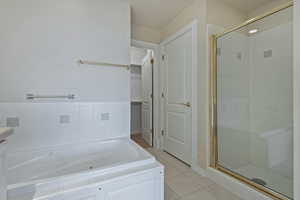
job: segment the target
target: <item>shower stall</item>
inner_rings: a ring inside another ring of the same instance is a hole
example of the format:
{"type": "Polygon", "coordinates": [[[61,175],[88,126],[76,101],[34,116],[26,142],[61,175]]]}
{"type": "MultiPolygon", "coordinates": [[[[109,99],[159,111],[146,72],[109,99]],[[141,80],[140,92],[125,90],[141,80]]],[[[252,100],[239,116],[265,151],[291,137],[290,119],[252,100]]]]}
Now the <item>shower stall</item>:
{"type": "Polygon", "coordinates": [[[293,199],[293,78],[293,43],[292,39],[293,25],[293,3],[291,2],[262,15],[252,19],[237,27],[217,35],[212,36],[211,41],[212,48],[211,88],[211,166],[243,182],[275,199],[293,199]]]}

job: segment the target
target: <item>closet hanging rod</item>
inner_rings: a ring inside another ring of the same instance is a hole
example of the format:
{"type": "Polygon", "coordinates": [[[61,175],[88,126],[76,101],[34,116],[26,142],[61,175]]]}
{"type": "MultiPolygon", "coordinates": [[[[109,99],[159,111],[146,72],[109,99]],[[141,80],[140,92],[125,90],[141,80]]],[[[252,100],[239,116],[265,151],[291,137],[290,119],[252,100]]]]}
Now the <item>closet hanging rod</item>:
{"type": "Polygon", "coordinates": [[[101,62],[87,61],[83,60],[79,60],[79,63],[82,64],[92,65],[105,66],[119,67],[126,68],[128,71],[130,67],[129,65],[116,64],[110,63],[101,62]]]}
{"type": "Polygon", "coordinates": [[[66,95],[41,95],[27,94],[26,97],[27,100],[42,99],[67,99],[71,100],[75,99],[75,95],[74,94],[66,95]]]}

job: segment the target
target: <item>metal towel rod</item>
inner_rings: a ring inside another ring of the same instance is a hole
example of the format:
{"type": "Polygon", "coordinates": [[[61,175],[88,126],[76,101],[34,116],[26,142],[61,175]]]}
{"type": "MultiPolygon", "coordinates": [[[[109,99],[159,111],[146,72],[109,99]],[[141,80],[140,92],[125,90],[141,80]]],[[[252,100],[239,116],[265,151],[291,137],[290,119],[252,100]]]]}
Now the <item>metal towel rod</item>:
{"type": "Polygon", "coordinates": [[[67,99],[71,100],[75,99],[75,95],[73,94],[63,96],[65,95],[41,95],[27,94],[26,97],[27,100],[42,99],[67,99]]]}
{"type": "Polygon", "coordinates": [[[128,71],[130,67],[129,65],[116,64],[110,63],[101,62],[97,62],[89,61],[79,60],[79,62],[78,60],[79,64],[95,65],[102,66],[106,66],[121,67],[126,68],[128,71]]]}

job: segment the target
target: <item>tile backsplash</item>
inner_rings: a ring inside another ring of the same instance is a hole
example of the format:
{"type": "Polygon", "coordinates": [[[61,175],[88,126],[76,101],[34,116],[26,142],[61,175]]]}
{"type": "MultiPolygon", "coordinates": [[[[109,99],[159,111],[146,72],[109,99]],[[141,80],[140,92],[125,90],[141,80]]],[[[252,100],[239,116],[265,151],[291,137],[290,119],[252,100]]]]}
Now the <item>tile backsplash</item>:
{"type": "Polygon", "coordinates": [[[0,126],[5,126],[8,119],[11,123],[16,121],[11,119],[18,119],[18,126],[13,129],[15,129],[15,133],[8,142],[8,152],[14,152],[22,150],[29,150],[65,144],[75,143],[79,143],[97,140],[106,140],[121,137],[128,137],[130,132],[130,113],[129,109],[130,107],[128,102],[116,102],[112,103],[0,103],[0,126]],[[105,120],[101,119],[105,113],[105,120]]]}

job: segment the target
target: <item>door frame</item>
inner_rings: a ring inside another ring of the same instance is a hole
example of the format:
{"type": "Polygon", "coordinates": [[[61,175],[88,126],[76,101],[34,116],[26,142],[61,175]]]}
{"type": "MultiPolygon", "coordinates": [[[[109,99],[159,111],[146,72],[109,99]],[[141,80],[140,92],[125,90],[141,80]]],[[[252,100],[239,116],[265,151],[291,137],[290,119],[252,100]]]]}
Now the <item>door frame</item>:
{"type": "MultiPolygon", "coordinates": [[[[163,57],[165,52],[164,47],[166,44],[172,41],[186,33],[186,32],[191,31],[192,33],[192,44],[193,42],[192,49],[192,99],[191,101],[192,109],[192,160],[191,167],[194,169],[198,169],[199,164],[198,161],[198,151],[197,153],[198,145],[198,112],[197,114],[198,106],[198,79],[197,75],[198,67],[198,21],[194,19],[191,23],[185,26],[161,42],[160,46],[161,58],[160,56],[161,62],[160,69],[161,79],[160,83],[161,87],[161,98],[160,96],[161,103],[160,122],[162,130],[162,134],[165,129],[164,113],[166,112],[165,107],[163,94],[165,93],[165,84],[164,86],[165,77],[163,68],[166,66],[164,66],[163,57]]],[[[165,137],[161,137],[160,143],[163,150],[164,138],[165,137]]]]}
{"type": "Polygon", "coordinates": [[[153,101],[152,112],[152,119],[153,117],[152,124],[153,133],[152,139],[153,147],[159,149],[161,148],[160,141],[160,116],[159,112],[160,108],[160,97],[159,99],[160,93],[160,72],[159,68],[160,64],[160,59],[159,61],[160,55],[159,46],[158,44],[146,42],[138,40],[131,40],[131,46],[139,48],[148,49],[153,51],[154,55],[154,62],[152,72],[153,75],[152,80],[153,84],[152,82],[153,87],[152,88],[153,92],[153,96],[152,101],[153,101]]]}

